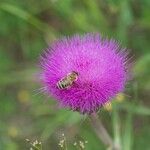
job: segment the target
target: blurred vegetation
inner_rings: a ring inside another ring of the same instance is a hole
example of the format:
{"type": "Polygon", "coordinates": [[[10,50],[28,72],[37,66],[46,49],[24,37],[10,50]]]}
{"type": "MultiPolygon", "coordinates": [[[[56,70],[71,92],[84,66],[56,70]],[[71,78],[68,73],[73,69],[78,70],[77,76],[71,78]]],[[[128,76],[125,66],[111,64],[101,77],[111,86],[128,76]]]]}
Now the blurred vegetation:
{"type": "Polygon", "coordinates": [[[73,142],[87,139],[86,150],[103,150],[104,146],[90,127],[89,121],[86,117],[71,111],[58,108],[56,102],[48,99],[38,92],[39,86],[36,80],[36,74],[38,71],[38,58],[43,49],[47,47],[50,42],[65,35],[71,35],[76,33],[99,32],[104,36],[114,38],[118,40],[126,47],[130,48],[130,56],[133,56],[133,78],[127,86],[124,96],[121,98],[116,98],[111,108],[107,109],[101,109],[99,115],[113,137],[116,143],[121,143],[123,150],[149,150],[150,146],[149,140],[150,138],[150,131],[149,127],[150,123],[150,99],[150,11],[150,0],[41,0],[1,0],[0,3],[0,150],[29,150],[29,146],[24,139],[30,139],[31,141],[40,140],[43,145],[43,150],[56,150],[60,149],[59,145],[60,137],[64,132],[70,150],[76,149],[73,142]]]}

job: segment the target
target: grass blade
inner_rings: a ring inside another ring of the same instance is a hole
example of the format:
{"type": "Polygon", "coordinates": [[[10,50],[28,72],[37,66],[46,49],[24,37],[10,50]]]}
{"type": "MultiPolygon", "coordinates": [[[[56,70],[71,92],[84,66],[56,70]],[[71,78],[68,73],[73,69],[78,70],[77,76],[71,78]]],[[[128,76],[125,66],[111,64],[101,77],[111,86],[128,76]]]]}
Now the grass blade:
{"type": "Polygon", "coordinates": [[[133,140],[132,131],[132,114],[131,113],[127,113],[125,125],[124,129],[123,142],[123,150],[132,150],[132,144],[133,140]]]}

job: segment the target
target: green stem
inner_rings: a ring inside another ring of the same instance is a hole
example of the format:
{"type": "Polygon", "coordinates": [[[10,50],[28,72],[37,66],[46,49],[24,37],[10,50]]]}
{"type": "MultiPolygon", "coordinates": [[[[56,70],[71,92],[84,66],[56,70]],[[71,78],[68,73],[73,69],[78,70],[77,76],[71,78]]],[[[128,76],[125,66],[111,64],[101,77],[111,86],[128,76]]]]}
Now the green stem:
{"type": "Polygon", "coordinates": [[[104,144],[105,145],[111,150],[118,150],[118,149],[114,144],[112,139],[103,125],[101,121],[96,113],[92,113],[89,117],[90,117],[91,123],[92,126],[95,132],[99,138],[104,144]]]}

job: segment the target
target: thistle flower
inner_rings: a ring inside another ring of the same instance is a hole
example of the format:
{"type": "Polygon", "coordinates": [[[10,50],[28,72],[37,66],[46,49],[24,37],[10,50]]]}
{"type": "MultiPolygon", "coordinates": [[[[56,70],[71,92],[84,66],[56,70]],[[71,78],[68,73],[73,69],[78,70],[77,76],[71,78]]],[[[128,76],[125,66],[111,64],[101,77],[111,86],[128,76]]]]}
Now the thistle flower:
{"type": "Polygon", "coordinates": [[[106,103],[110,101],[117,94],[123,91],[127,80],[128,80],[128,72],[127,53],[125,49],[121,48],[117,42],[113,40],[104,39],[98,34],[87,34],[82,36],[76,35],[72,37],[68,38],[64,38],[53,43],[44,53],[41,57],[40,61],[41,67],[41,71],[40,78],[42,82],[45,92],[57,100],[61,106],[68,107],[74,111],[78,111],[81,113],[85,113],[89,114],[96,111],[106,103]]]}

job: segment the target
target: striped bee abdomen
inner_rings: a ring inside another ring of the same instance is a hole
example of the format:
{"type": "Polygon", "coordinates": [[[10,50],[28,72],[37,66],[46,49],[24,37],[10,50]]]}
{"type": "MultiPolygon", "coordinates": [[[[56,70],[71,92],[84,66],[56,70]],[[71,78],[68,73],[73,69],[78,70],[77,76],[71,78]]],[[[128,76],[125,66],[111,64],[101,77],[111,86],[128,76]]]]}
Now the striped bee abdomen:
{"type": "Polygon", "coordinates": [[[60,89],[65,89],[67,88],[72,84],[66,80],[60,80],[59,82],[58,80],[57,87],[60,89]]]}

